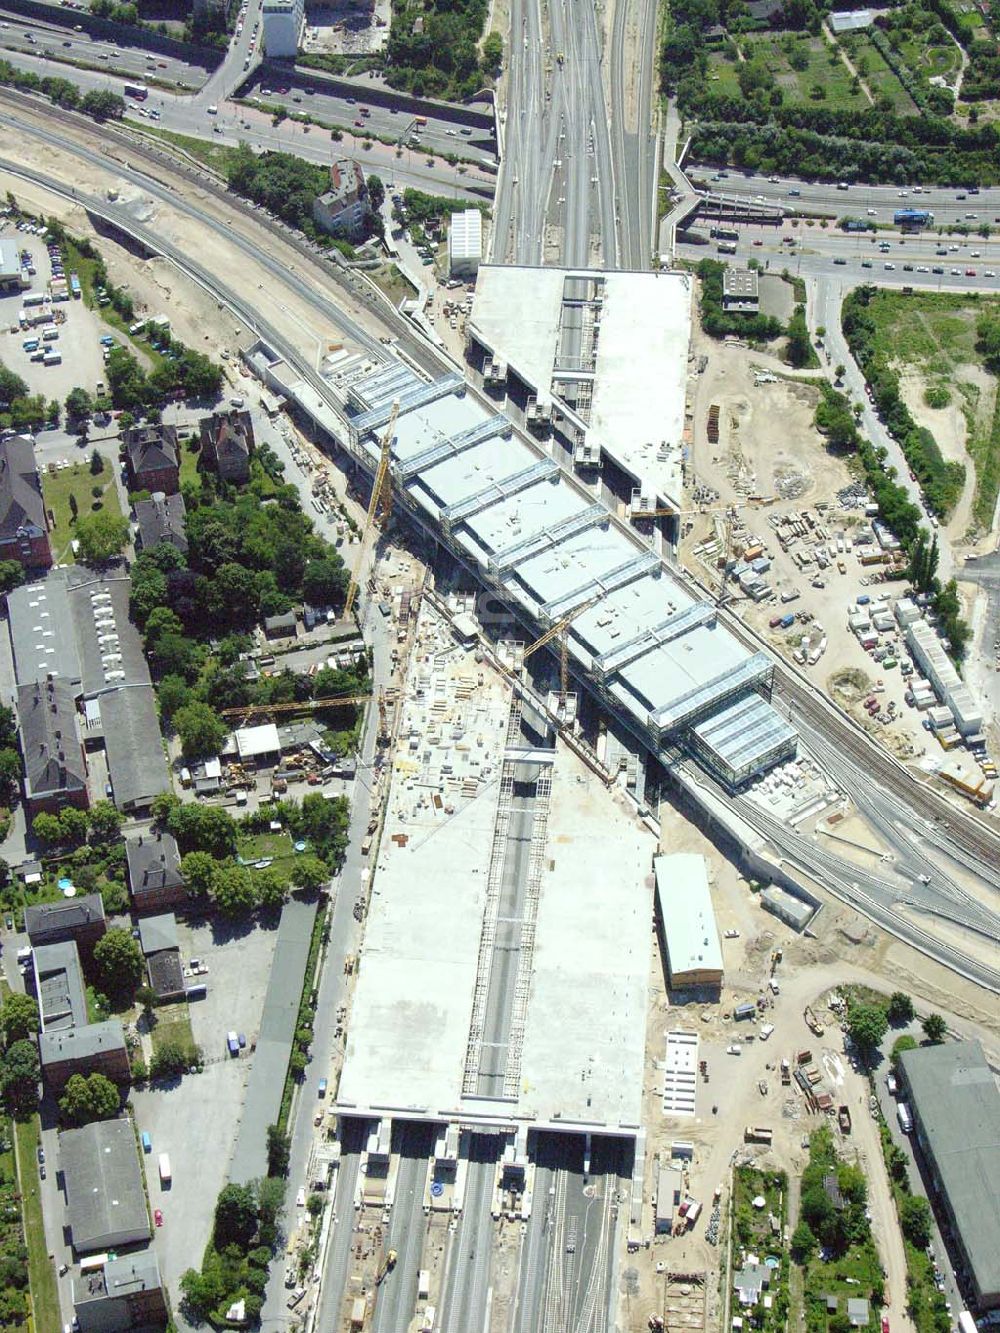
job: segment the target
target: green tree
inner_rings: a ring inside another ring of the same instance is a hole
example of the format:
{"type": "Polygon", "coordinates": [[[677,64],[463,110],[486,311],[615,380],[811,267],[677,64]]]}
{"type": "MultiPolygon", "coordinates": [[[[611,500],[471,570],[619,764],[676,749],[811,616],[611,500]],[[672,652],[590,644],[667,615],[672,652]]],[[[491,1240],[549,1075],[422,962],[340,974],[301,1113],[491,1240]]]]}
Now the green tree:
{"type": "Polygon", "coordinates": [[[17,1118],[22,1118],[37,1109],[39,1098],[40,1065],[37,1044],[30,1040],[22,1040],[13,1043],[7,1050],[0,1068],[0,1091],[9,1110],[17,1118]]]}
{"type": "Polygon", "coordinates": [[[67,396],[65,402],[66,417],[68,423],[84,423],[90,416],[93,410],[93,401],[90,394],[81,387],[75,387],[67,396]]]}
{"type": "Polygon", "coordinates": [[[17,992],[10,992],[4,999],[0,1008],[0,1029],[2,1029],[5,1046],[9,1047],[16,1042],[24,1040],[38,1033],[40,1024],[38,1005],[33,997],[17,992]]]}
{"type": "Polygon", "coordinates": [[[139,946],[128,930],[113,926],[95,945],[93,955],[98,982],[103,993],[117,999],[131,999],[144,974],[143,958],[139,946]]]}
{"type": "Polygon", "coordinates": [[[91,839],[99,843],[110,843],[116,840],[120,834],[123,820],[121,814],[110,800],[101,800],[92,805],[89,811],[89,819],[91,839]]]}
{"type": "Polygon", "coordinates": [[[890,1058],[890,1062],[894,1068],[898,1068],[899,1057],[903,1052],[917,1048],[918,1043],[914,1037],[908,1034],[904,1034],[897,1038],[893,1045],[890,1058]]]}
{"type": "Polygon", "coordinates": [[[216,1248],[221,1251],[231,1244],[246,1246],[256,1233],[258,1220],[258,1207],[256,1194],[252,1186],[229,1183],[219,1194],[215,1208],[213,1240],[216,1248]]]}
{"type": "Polygon", "coordinates": [[[941,1044],[947,1034],[947,1026],[946,1021],[939,1013],[930,1013],[923,1020],[921,1025],[925,1036],[930,1044],[941,1044]]]}
{"type": "Polygon", "coordinates": [[[32,831],[34,836],[43,846],[48,847],[58,846],[62,839],[62,828],[58,817],[48,812],[41,812],[32,820],[32,831]]]}
{"type": "Polygon", "coordinates": [[[189,1050],[174,1038],[166,1038],[159,1041],[154,1049],[150,1062],[149,1073],[151,1079],[164,1079],[178,1076],[186,1072],[193,1063],[197,1063],[199,1052],[189,1050]]]}
{"type": "Polygon", "coordinates": [[[924,1197],[910,1195],[902,1199],[899,1206],[900,1225],[904,1235],[917,1249],[924,1250],[930,1242],[932,1225],[931,1211],[927,1201],[924,1197]]]}
{"type": "Polygon", "coordinates": [[[0,749],[0,797],[5,805],[10,806],[19,790],[21,773],[21,761],[16,749],[0,749]]]}
{"type": "Polygon", "coordinates": [[[902,1025],[912,1021],[914,1016],[914,1008],[912,1000],[904,991],[894,991],[890,997],[887,1012],[888,1021],[893,1025],[902,1025]]]}
{"type": "Polygon", "coordinates": [[[20,586],[25,580],[25,570],[18,560],[1,560],[0,565],[0,596],[4,596],[15,588],[20,586]]]}
{"type": "Polygon", "coordinates": [[[503,40],[501,34],[495,31],[491,31],[484,40],[482,46],[482,67],[484,72],[493,77],[498,76],[502,68],[503,54],[503,40]]]}
{"type": "Polygon", "coordinates": [[[179,709],[173,719],[174,727],[181,741],[183,755],[186,760],[199,760],[217,755],[228,733],[226,725],[208,705],[198,702],[192,702],[179,709]]]}
{"type": "Polygon", "coordinates": [[[308,561],[303,571],[301,585],[303,598],[311,605],[317,607],[342,606],[345,600],[349,581],[349,574],[342,560],[334,554],[308,561]]]}
{"type": "Polygon", "coordinates": [[[816,1238],[808,1224],[804,1221],[800,1221],[794,1230],[791,1240],[791,1256],[796,1263],[804,1267],[809,1261],[816,1249],[817,1243],[816,1238]]]}
{"type": "Polygon", "coordinates": [[[102,475],[105,469],[105,461],[98,450],[94,448],[91,454],[89,462],[89,468],[91,475],[97,477],[102,475]]]}
{"type": "Polygon", "coordinates": [[[290,1136],[282,1131],[278,1125],[272,1124],[267,1127],[267,1146],[268,1176],[281,1177],[287,1176],[290,1160],[290,1136]]]}
{"type": "Polygon", "coordinates": [[[160,708],[160,712],[164,722],[170,723],[177,712],[195,700],[190,687],[182,677],[173,675],[166,675],[159,683],[157,687],[157,698],[160,708]]]}
{"type": "Polygon", "coordinates": [[[78,846],[84,841],[87,835],[89,824],[88,813],[73,806],[63,806],[58,817],[62,844],[66,846],[78,846]]]}
{"type": "Polygon", "coordinates": [[[809,365],[813,356],[812,346],[806,321],[804,305],[797,305],[788,326],[788,340],[786,348],[786,360],[794,367],[803,367],[809,365]]]}
{"type": "Polygon", "coordinates": [[[208,897],[212,891],[217,863],[209,853],[195,850],[187,853],[180,859],[180,868],[188,893],[195,897],[208,897]]]}
{"type": "Polygon", "coordinates": [[[291,871],[291,880],[297,887],[309,892],[316,892],[329,878],[329,870],[323,861],[314,856],[302,855],[296,859],[291,871]]]}
{"type": "Polygon", "coordinates": [[[235,918],[247,915],[256,907],[257,898],[253,880],[248,868],[232,863],[224,863],[217,867],[213,880],[211,895],[213,902],[224,915],[235,918]]]}
{"type": "Polygon", "coordinates": [[[105,563],[123,552],[129,540],[129,523],[124,517],[103,510],[79,519],[76,525],[75,534],[81,558],[87,563],[98,564],[105,563]]]}
{"type": "Polygon", "coordinates": [[[107,1120],[117,1115],[121,1101],[118,1087],[98,1071],[88,1076],[73,1074],[66,1083],[63,1097],[59,1101],[60,1109],[67,1120],[75,1125],[82,1126],[96,1120],[107,1120]]]}
{"type": "Polygon", "coordinates": [[[849,1035],[864,1055],[869,1056],[875,1051],[888,1030],[888,1021],[885,1011],[877,1005],[860,1004],[853,1007],[848,1015],[847,1026],[849,1035]]]}
{"type": "Polygon", "coordinates": [[[256,876],[256,886],[257,898],[262,908],[275,908],[281,906],[286,899],[288,891],[288,881],[282,872],[274,867],[269,867],[258,872],[256,876]]]}

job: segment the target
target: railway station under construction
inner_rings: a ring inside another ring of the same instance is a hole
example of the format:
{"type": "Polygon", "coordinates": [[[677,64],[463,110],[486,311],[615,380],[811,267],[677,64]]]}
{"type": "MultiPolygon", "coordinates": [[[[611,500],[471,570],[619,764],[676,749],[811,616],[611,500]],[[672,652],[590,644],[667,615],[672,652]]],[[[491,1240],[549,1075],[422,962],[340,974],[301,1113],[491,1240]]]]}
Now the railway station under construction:
{"type": "Polygon", "coordinates": [[[342,351],[324,370],[331,394],[322,396],[259,341],[243,355],[253,373],[305,416],[326,444],[341,450],[370,478],[378,471],[383,435],[393,417],[388,463],[397,505],[502,601],[532,635],[558,628],[565,637],[569,667],[648,750],[668,764],[685,751],[729,789],[736,789],[794,755],[797,744],[795,729],[769,704],[775,665],[767,653],[749,653],[719,618],[715,605],[622,523],[573,476],[571,461],[550,455],[468,388],[459,372],[426,382],[400,361],[379,362],[342,351]]]}

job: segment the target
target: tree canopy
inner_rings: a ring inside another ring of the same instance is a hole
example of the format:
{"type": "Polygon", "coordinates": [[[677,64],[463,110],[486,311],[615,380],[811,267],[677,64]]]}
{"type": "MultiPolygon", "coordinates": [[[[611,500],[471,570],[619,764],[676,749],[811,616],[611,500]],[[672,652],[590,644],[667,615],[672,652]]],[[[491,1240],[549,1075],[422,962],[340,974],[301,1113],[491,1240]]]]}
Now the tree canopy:
{"type": "Polygon", "coordinates": [[[67,1120],[74,1125],[82,1126],[96,1120],[110,1119],[118,1113],[121,1100],[118,1089],[114,1083],[99,1072],[88,1075],[74,1074],[69,1078],[59,1102],[60,1109],[67,1120]]]}

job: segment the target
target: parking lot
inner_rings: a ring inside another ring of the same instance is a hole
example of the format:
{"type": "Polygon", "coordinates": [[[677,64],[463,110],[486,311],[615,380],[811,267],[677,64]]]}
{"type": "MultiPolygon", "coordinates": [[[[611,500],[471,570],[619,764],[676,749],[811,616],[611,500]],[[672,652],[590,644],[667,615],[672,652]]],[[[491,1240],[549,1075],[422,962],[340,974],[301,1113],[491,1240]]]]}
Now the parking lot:
{"type": "Polygon", "coordinates": [[[152,1138],[152,1152],[143,1157],[151,1208],[162,1210],[163,1226],[155,1232],[156,1253],[176,1306],[179,1278],[188,1266],[199,1266],[217,1196],[226,1178],[252,1060],[251,1046],[257,1033],[277,930],[257,927],[226,934],[225,922],[191,925],[179,921],[180,954],[186,967],[193,957],[208,965],[206,999],[190,1003],[191,1029],[205,1056],[205,1070],[169,1086],[132,1092],[137,1128],[152,1138]],[[227,1054],[225,1039],[229,1029],[246,1034],[247,1046],[237,1060],[227,1054]],[[162,1151],[169,1154],[173,1179],[168,1189],[161,1189],[157,1160],[162,1151]]]}
{"type": "Polygon", "coordinates": [[[65,320],[57,325],[58,337],[52,344],[62,357],[60,364],[47,365],[31,360],[31,354],[24,350],[23,343],[37,335],[34,329],[20,330],[18,317],[27,294],[49,293],[52,274],[52,265],[44,241],[39,237],[18,231],[7,221],[0,230],[0,235],[15,240],[20,250],[29,252],[36,271],[30,287],[21,294],[0,295],[0,361],[26,382],[32,394],[43,394],[47,400],[57,399],[61,404],[73,388],[82,387],[93,394],[98,382],[104,378],[104,366],[99,339],[108,330],[94,311],[88,309],[82,300],[55,302],[48,308],[54,313],[65,316],[65,320]]]}

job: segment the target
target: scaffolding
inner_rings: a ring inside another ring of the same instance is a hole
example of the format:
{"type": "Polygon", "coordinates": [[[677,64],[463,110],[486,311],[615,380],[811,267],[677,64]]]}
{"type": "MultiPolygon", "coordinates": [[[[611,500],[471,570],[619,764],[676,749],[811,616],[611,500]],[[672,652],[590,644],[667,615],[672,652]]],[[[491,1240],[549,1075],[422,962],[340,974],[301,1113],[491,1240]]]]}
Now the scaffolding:
{"type": "Polygon", "coordinates": [[[776,712],[772,706],[757,694],[750,694],[709,717],[691,729],[686,739],[686,749],[730,789],[738,788],[754,777],[793,757],[797,747],[796,733],[790,723],[776,712]]]}
{"type": "Polygon", "coordinates": [[[488,559],[490,573],[499,578],[514,567],[575,535],[596,526],[610,524],[610,515],[603,505],[595,504],[550,526],[536,532],[494,552],[488,559]]]}
{"type": "Polygon", "coordinates": [[[649,722],[660,740],[684,727],[690,728],[728,704],[753,691],[763,692],[770,698],[775,668],[773,661],[764,652],[759,652],[714,677],[688,690],[670,703],[649,713],[649,722]]]}
{"type": "Polygon", "coordinates": [[[359,438],[369,432],[380,430],[388,421],[392,412],[394,402],[398,402],[398,411],[402,415],[428,405],[451,394],[465,391],[465,380],[459,373],[454,372],[437,380],[426,382],[418,381],[394,398],[387,395],[375,406],[353,418],[350,424],[355,437],[359,438]]]}
{"type": "Polygon", "coordinates": [[[480,490],[442,509],[439,516],[442,526],[446,532],[451,532],[454,527],[465,522],[493,505],[510,498],[539,483],[550,480],[559,474],[558,466],[551,459],[542,459],[502,480],[493,482],[480,490]]]}

